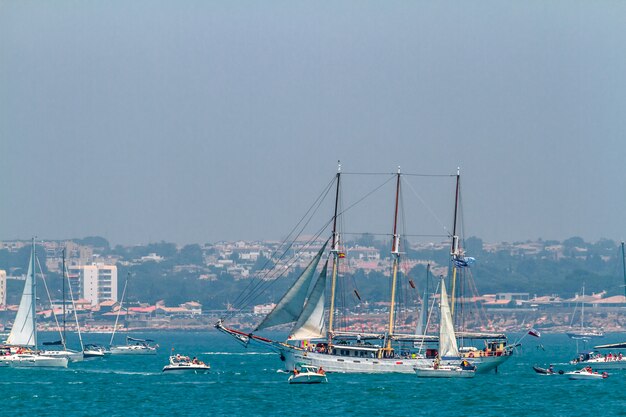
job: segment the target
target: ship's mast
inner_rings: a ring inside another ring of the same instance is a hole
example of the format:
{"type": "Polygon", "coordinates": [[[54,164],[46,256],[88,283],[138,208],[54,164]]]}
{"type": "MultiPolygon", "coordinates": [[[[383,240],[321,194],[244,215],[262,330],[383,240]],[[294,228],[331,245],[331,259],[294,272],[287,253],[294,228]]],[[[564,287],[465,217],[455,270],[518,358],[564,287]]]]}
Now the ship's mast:
{"type": "Polygon", "coordinates": [[[393,259],[393,265],[391,289],[391,294],[388,329],[387,339],[387,343],[384,349],[385,353],[388,357],[392,356],[392,349],[391,345],[394,328],[396,291],[397,275],[399,260],[399,241],[400,239],[397,230],[398,213],[399,205],[400,181],[400,167],[398,167],[396,192],[394,218],[391,255],[393,259]]]}
{"type": "Polygon", "coordinates": [[[336,176],[336,197],[335,202],[333,222],[332,241],[331,252],[333,256],[333,264],[331,284],[331,294],[329,315],[328,338],[329,346],[332,342],[332,339],[334,320],[336,285],[339,264],[339,236],[337,232],[337,220],[339,197],[341,170],[340,160],[338,162],[338,170],[336,176]]]}
{"type": "Polygon", "coordinates": [[[33,318],[33,327],[34,345],[34,349],[37,350],[37,326],[36,303],[36,281],[35,260],[36,256],[35,243],[35,236],[32,239],[32,256],[31,260],[32,276],[31,293],[32,291],[32,304],[31,306],[33,318]]]}
{"type": "Polygon", "coordinates": [[[62,266],[63,270],[62,275],[62,302],[63,326],[62,343],[65,350],[66,348],[66,320],[65,285],[65,276],[66,278],[65,271],[66,266],[65,255],[65,247],[62,252],[62,266]]]}
{"type": "Polygon", "coordinates": [[[624,249],[625,244],[623,240],[621,243],[622,259],[623,266],[624,286],[624,295],[626,298],[626,262],[625,247],[624,249]]]}
{"type": "MultiPolygon", "coordinates": [[[[455,199],[455,203],[453,225],[452,241],[451,248],[451,257],[453,258],[459,255],[459,239],[457,233],[457,226],[458,208],[459,202],[460,180],[460,168],[457,168],[456,183],[455,199]]],[[[451,299],[451,314],[454,315],[456,286],[456,281],[457,269],[455,266],[454,262],[451,262],[452,272],[451,299]]]]}

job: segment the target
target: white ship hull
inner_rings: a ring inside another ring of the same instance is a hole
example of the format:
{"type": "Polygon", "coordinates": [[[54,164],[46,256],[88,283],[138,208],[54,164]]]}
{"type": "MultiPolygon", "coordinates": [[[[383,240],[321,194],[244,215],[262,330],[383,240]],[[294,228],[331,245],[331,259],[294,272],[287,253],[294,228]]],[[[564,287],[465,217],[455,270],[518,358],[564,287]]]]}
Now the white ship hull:
{"type": "Polygon", "coordinates": [[[162,372],[169,374],[207,374],[211,371],[209,366],[195,365],[168,365],[163,368],[162,372]]]}
{"type": "Polygon", "coordinates": [[[495,356],[491,356],[475,358],[467,358],[471,363],[477,367],[476,373],[486,373],[490,371],[494,370],[499,366],[508,360],[513,354],[506,354],[508,355],[495,356]]]}
{"type": "Polygon", "coordinates": [[[385,359],[358,357],[351,357],[310,352],[301,351],[293,349],[285,349],[282,353],[285,360],[285,370],[293,370],[297,364],[304,364],[319,368],[323,368],[326,372],[347,373],[404,373],[409,374],[414,373],[413,368],[417,366],[425,367],[432,366],[433,360],[423,358],[413,359],[403,359],[397,358],[389,359],[385,359]]]}
{"type": "MultiPolygon", "coordinates": [[[[413,374],[415,367],[426,368],[433,366],[434,360],[423,358],[401,358],[385,359],[332,355],[313,352],[309,352],[293,349],[283,349],[282,354],[285,359],[285,370],[292,370],[296,364],[301,363],[317,367],[321,367],[328,372],[349,373],[400,373],[413,374]]],[[[509,359],[512,355],[504,355],[500,356],[492,356],[468,359],[477,368],[476,373],[486,373],[495,369],[500,365],[509,359]]]]}
{"type": "Polygon", "coordinates": [[[23,368],[35,368],[39,367],[54,368],[67,368],[69,360],[65,357],[54,357],[31,354],[14,354],[0,357],[0,366],[6,367],[23,368]]]}
{"type": "Polygon", "coordinates": [[[110,354],[113,355],[156,355],[157,351],[156,348],[152,347],[142,346],[137,346],[132,345],[128,346],[110,346],[110,354]]]}
{"type": "Polygon", "coordinates": [[[577,362],[574,364],[578,365],[591,366],[595,370],[603,370],[601,371],[610,370],[622,370],[626,369],[626,357],[620,360],[606,360],[606,361],[602,358],[588,360],[584,361],[577,362]]]}
{"type": "Polygon", "coordinates": [[[83,352],[80,352],[68,350],[43,350],[40,354],[44,356],[58,358],[67,358],[71,362],[78,362],[83,361],[84,357],[83,352]]]}

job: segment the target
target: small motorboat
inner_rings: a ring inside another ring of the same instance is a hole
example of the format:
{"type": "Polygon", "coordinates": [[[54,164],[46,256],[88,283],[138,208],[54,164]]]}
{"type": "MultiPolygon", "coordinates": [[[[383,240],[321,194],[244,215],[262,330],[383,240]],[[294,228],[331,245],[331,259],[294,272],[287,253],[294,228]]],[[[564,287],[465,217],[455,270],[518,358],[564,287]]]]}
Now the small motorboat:
{"type": "Polygon", "coordinates": [[[197,358],[190,359],[188,356],[178,354],[174,356],[170,356],[169,361],[169,365],[167,365],[163,368],[162,372],[167,373],[184,373],[205,374],[209,373],[210,369],[210,365],[198,360],[197,358]]]}
{"type": "Polygon", "coordinates": [[[533,366],[533,369],[536,373],[544,375],[554,375],[558,374],[563,376],[564,372],[563,370],[555,371],[551,365],[549,368],[542,368],[537,366],[533,366]]]}
{"type": "Polygon", "coordinates": [[[308,365],[300,364],[294,369],[293,374],[289,377],[288,382],[290,384],[311,384],[326,383],[327,379],[326,375],[323,369],[308,365]]]}
{"type": "Polygon", "coordinates": [[[107,353],[105,348],[101,346],[94,344],[88,344],[84,346],[83,353],[85,359],[101,357],[104,357],[106,353],[107,353]]]}
{"type": "Polygon", "coordinates": [[[569,379],[574,380],[579,380],[600,379],[606,379],[610,375],[606,372],[600,373],[593,371],[591,367],[587,367],[582,369],[569,372],[566,372],[565,375],[567,375],[569,379]]]}

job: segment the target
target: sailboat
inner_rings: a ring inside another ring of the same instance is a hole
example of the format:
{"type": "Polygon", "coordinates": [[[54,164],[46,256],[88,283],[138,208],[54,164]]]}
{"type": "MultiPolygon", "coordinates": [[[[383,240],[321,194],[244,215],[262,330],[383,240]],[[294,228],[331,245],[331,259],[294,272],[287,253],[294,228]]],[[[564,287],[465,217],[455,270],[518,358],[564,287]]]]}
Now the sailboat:
{"type": "MultiPolygon", "coordinates": [[[[384,333],[371,333],[335,330],[335,305],[339,264],[344,255],[340,247],[340,238],[337,228],[341,173],[340,164],[336,176],[335,208],[332,220],[332,233],[329,239],[330,247],[329,261],[332,265],[327,326],[324,320],[324,293],[322,287],[307,293],[308,283],[322,256],[324,246],[318,253],[272,311],[253,332],[243,332],[226,326],[221,318],[215,325],[217,329],[233,337],[245,346],[253,342],[264,346],[278,353],[287,371],[292,370],[297,363],[321,367],[329,372],[358,373],[414,373],[414,367],[430,367],[434,361],[434,355],[430,355],[431,349],[426,349],[426,355],[421,353],[421,348],[425,343],[437,343],[438,336],[425,334],[425,329],[416,329],[414,334],[403,334],[395,331],[396,293],[401,252],[400,247],[401,241],[398,224],[401,178],[400,168],[396,174],[395,200],[391,246],[392,264],[388,321],[384,333]],[[259,336],[255,333],[275,325],[295,323],[287,341],[281,342],[259,336]],[[302,323],[308,323],[306,332],[300,327],[302,323]],[[308,315],[315,311],[315,319],[308,315]],[[402,349],[397,349],[402,343],[406,344],[402,349]],[[414,348],[406,348],[407,343],[414,348]]],[[[461,332],[455,335],[467,339],[486,340],[488,345],[480,355],[468,351],[468,357],[477,356],[473,361],[481,373],[495,368],[510,357],[513,348],[506,346],[506,336],[502,334],[461,332]]],[[[454,228],[452,239],[451,265],[460,265],[467,261],[459,248],[459,238],[456,234],[456,219],[459,200],[459,174],[457,171],[454,228]]],[[[326,267],[324,267],[315,285],[321,280],[326,280],[326,267]]]]}
{"type": "Polygon", "coordinates": [[[72,292],[71,285],[68,285],[74,314],[76,320],[77,332],[81,346],[81,350],[78,351],[67,348],[66,327],[66,314],[65,293],[66,273],[65,250],[63,248],[62,257],[62,266],[63,270],[62,274],[63,286],[63,304],[62,309],[63,321],[62,332],[60,332],[61,339],[54,342],[44,342],[43,346],[58,346],[58,349],[48,348],[42,351],[43,355],[56,357],[67,357],[72,362],[82,361],[84,359],[82,338],[76,313],[76,309],[72,292]]]}
{"type": "Polygon", "coordinates": [[[442,277],[441,284],[439,344],[438,355],[433,364],[429,366],[417,366],[414,369],[418,377],[441,378],[471,378],[475,376],[476,370],[476,366],[472,365],[466,360],[461,360],[459,352],[449,303],[444,279],[442,277]]]}
{"type": "Polygon", "coordinates": [[[0,356],[0,366],[21,367],[67,367],[68,363],[68,357],[55,357],[44,355],[37,350],[36,286],[35,267],[36,252],[35,251],[35,241],[33,237],[32,242],[32,248],[27,275],[25,281],[24,288],[16,316],[10,333],[6,342],[9,350],[7,355],[0,356]]]}
{"type": "Polygon", "coordinates": [[[580,328],[566,333],[571,339],[580,340],[588,340],[594,338],[599,338],[604,337],[603,331],[599,329],[589,328],[584,328],[584,319],[585,299],[584,301],[585,293],[584,283],[582,289],[582,294],[580,302],[581,306],[581,311],[580,328]]]}
{"type": "Polygon", "coordinates": [[[124,301],[127,288],[129,273],[126,278],[121,300],[114,325],[109,345],[109,350],[105,353],[113,355],[155,355],[157,352],[157,346],[150,344],[154,341],[150,339],[139,339],[126,336],[126,345],[113,345],[113,343],[124,301]]]}

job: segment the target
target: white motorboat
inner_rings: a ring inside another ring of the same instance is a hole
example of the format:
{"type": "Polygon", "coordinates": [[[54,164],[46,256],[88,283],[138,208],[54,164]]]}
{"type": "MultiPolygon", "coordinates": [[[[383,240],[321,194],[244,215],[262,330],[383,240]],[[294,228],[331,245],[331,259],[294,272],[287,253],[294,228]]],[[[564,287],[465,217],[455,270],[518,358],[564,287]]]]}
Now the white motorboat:
{"type": "Polygon", "coordinates": [[[582,380],[601,379],[606,379],[610,375],[606,372],[600,373],[593,371],[591,367],[587,367],[582,369],[569,372],[566,372],[565,375],[567,375],[569,379],[574,380],[582,380]]]}
{"type": "Polygon", "coordinates": [[[621,354],[615,354],[611,353],[604,355],[598,352],[592,351],[580,353],[578,357],[570,362],[572,365],[583,365],[590,366],[594,369],[599,370],[622,370],[626,369],[626,357],[621,354]]]}
{"type": "Polygon", "coordinates": [[[207,374],[210,370],[210,365],[196,359],[196,358],[191,359],[187,356],[178,355],[174,356],[170,356],[169,361],[169,365],[167,365],[163,368],[162,372],[175,374],[182,373],[207,374]]]}
{"type": "Polygon", "coordinates": [[[290,384],[312,384],[327,383],[327,378],[325,373],[320,367],[319,369],[312,366],[302,364],[294,368],[293,374],[289,377],[288,382],[290,384]]]}
{"type": "Polygon", "coordinates": [[[100,357],[104,357],[107,352],[105,348],[101,346],[93,344],[88,344],[84,346],[83,355],[86,360],[87,359],[100,357]]]}

